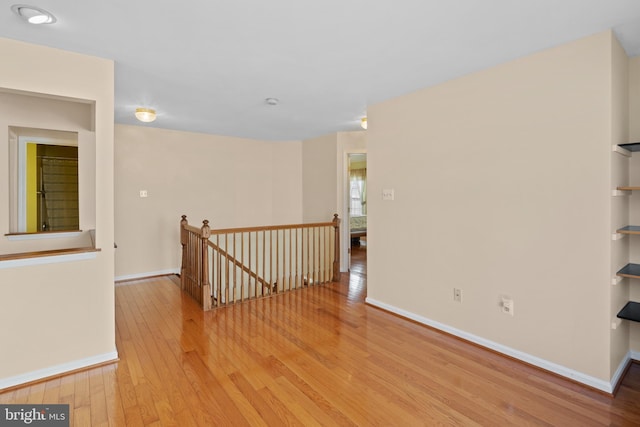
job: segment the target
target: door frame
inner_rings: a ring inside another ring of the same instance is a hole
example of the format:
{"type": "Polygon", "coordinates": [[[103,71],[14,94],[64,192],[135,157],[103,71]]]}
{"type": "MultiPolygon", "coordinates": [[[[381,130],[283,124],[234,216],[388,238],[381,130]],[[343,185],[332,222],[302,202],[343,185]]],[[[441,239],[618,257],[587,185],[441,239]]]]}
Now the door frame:
{"type": "Polygon", "coordinates": [[[351,242],[349,225],[350,221],[350,183],[349,179],[350,163],[350,155],[355,154],[367,154],[367,149],[346,149],[343,154],[343,161],[342,210],[340,214],[342,219],[341,236],[341,256],[344,261],[344,266],[346,271],[350,271],[351,260],[350,243],[351,242]]]}

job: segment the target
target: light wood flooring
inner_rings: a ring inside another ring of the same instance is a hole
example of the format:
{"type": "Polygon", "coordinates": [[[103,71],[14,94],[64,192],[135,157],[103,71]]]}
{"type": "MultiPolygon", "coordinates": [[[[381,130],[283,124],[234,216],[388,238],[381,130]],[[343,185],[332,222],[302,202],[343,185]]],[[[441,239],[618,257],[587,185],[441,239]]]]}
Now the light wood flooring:
{"type": "Polygon", "coordinates": [[[69,403],[74,426],[210,426],[357,425],[361,426],[476,425],[552,425],[557,426],[640,425],[640,366],[633,364],[615,399],[608,396],[364,304],[367,265],[357,259],[366,252],[366,246],[354,253],[351,277],[345,276],[342,282],[300,290],[205,313],[190,299],[182,294],[172,278],[164,277],[133,281],[116,288],[117,344],[120,362],[1,393],[0,403],[69,403]]]}

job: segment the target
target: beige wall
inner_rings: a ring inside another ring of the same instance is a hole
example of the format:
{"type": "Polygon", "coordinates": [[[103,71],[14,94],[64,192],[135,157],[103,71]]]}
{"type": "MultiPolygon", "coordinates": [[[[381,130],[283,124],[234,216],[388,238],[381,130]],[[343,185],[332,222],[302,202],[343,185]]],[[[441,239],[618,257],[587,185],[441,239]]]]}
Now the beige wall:
{"type": "Polygon", "coordinates": [[[116,277],[124,278],[179,270],[180,261],[179,222],[182,214],[186,214],[191,225],[201,225],[203,219],[209,219],[211,228],[222,228],[294,223],[302,223],[302,201],[301,142],[268,142],[136,126],[117,125],[115,130],[116,152],[115,168],[116,200],[116,277]],[[148,198],[139,198],[140,189],[148,192],[148,198]]]}
{"type": "Polygon", "coordinates": [[[303,141],[302,149],[303,187],[303,222],[319,222],[330,221],[335,213],[338,213],[338,203],[337,180],[338,134],[332,134],[303,141]]]}
{"type": "Polygon", "coordinates": [[[640,141],[640,56],[636,56],[636,57],[629,59],[629,141],[636,142],[640,141]]]}
{"type": "Polygon", "coordinates": [[[409,313],[588,376],[605,382],[610,380],[610,346],[611,298],[610,209],[611,151],[612,35],[606,32],[370,107],[367,139],[369,207],[368,300],[409,313]],[[499,305],[501,294],[515,299],[515,316],[502,314],[499,305]],[[395,201],[382,201],[382,189],[395,189],[395,201]],[[463,303],[453,302],[453,287],[463,289],[463,303]]]}
{"type": "MultiPolygon", "coordinates": [[[[113,65],[111,61],[0,38],[0,56],[6,59],[0,69],[0,88],[77,99],[95,104],[95,188],[95,211],[96,245],[103,250],[92,259],[42,265],[0,269],[0,342],[5,343],[0,354],[0,385],[6,386],[18,378],[27,379],[49,374],[61,369],[72,369],[116,357],[113,282],[113,65]],[[41,64],[47,64],[46,72],[42,72],[41,64]]],[[[0,172],[7,177],[7,159],[3,157],[0,164],[0,172]]],[[[7,180],[2,180],[0,196],[8,197],[7,180]]],[[[25,122],[14,124],[41,127],[25,118],[25,122]]],[[[5,212],[2,226],[7,228],[5,212]]],[[[0,134],[8,135],[6,127],[0,134]]]]}

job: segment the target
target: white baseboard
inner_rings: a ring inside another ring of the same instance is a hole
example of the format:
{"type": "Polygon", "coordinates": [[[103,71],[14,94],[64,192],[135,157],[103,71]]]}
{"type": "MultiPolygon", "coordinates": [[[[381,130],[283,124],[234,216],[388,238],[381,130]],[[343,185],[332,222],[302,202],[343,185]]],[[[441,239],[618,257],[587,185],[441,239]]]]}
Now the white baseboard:
{"type": "MultiPolygon", "coordinates": [[[[371,298],[366,298],[366,303],[420,323],[448,333],[455,336],[495,351],[509,356],[535,366],[594,388],[609,393],[613,393],[615,383],[613,380],[622,375],[628,359],[624,360],[612,380],[608,382],[543,359],[492,341],[444,324],[407,311],[371,298]]],[[[631,352],[626,356],[629,358],[634,358],[631,352]]]]}
{"type": "Polygon", "coordinates": [[[171,269],[149,272],[139,273],[135,274],[125,275],[115,277],[115,281],[122,281],[133,280],[151,277],[158,276],[173,274],[180,274],[180,268],[174,268],[176,269],[171,269]]]}
{"type": "Polygon", "coordinates": [[[108,362],[115,361],[119,358],[117,351],[107,353],[50,367],[3,379],[0,379],[0,390],[11,387],[31,382],[77,370],[108,362]]]}
{"type": "Polygon", "coordinates": [[[611,382],[612,392],[621,380],[624,373],[628,364],[629,364],[631,360],[639,360],[638,357],[640,353],[634,352],[630,350],[625,356],[619,365],[616,371],[612,377],[611,382]]]}

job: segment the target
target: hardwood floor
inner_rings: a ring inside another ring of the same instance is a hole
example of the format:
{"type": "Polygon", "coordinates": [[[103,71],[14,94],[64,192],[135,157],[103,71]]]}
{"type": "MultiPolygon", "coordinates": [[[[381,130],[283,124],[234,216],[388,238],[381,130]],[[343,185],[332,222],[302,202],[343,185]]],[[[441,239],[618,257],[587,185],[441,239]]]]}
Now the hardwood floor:
{"type": "Polygon", "coordinates": [[[182,426],[381,425],[385,426],[440,425],[554,425],[559,426],[640,425],[640,365],[632,365],[615,399],[600,393],[364,304],[366,264],[354,255],[351,278],[345,276],[342,282],[304,289],[205,313],[190,299],[183,295],[169,276],[135,281],[116,287],[117,344],[120,362],[1,393],[0,403],[69,403],[74,426],[115,426],[172,425],[182,426]]]}

